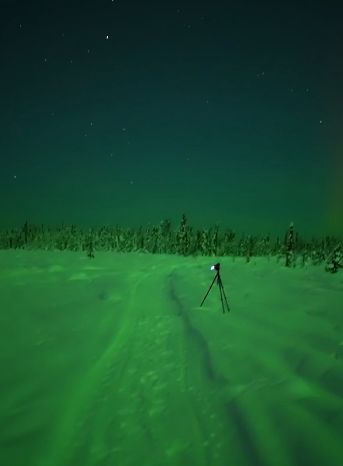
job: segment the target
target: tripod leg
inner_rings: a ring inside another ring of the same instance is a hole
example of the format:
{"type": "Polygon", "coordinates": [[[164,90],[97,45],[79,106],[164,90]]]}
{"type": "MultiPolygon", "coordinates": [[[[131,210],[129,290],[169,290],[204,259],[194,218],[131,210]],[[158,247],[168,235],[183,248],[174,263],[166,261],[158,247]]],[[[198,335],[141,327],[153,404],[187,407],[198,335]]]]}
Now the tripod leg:
{"type": "Polygon", "coordinates": [[[206,299],[212,287],[218,276],[218,272],[217,272],[207,292],[200,305],[200,307],[202,306],[206,299]]]}
{"type": "Polygon", "coordinates": [[[219,280],[219,284],[221,299],[222,303],[223,313],[225,312],[224,309],[225,308],[224,303],[224,301],[227,309],[227,312],[230,312],[230,309],[225,292],[224,287],[221,280],[219,280]]]}
{"type": "Polygon", "coordinates": [[[221,301],[222,307],[222,312],[225,313],[225,310],[223,296],[222,287],[219,282],[219,288],[221,301]]]}

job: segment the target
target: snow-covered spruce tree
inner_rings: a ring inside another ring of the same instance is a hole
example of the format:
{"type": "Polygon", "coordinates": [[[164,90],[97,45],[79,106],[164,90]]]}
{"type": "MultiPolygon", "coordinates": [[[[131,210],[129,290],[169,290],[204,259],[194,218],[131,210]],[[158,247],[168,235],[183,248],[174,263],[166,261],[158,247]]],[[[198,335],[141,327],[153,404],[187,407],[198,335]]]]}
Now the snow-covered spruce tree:
{"type": "Polygon", "coordinates": [[[86,240],[84,244],[84,250],[86,250],[87,256],[88,257],[91,259],[95,257],[94,254],[94,233],[91,228],[90,230],[89,228],[88,236],[87,234],[86,240]]]}
{"type": "Polygon", "coordinates": [[[183,214],[181,220],[181,221],[176,237],[177,253],[183,255],[187,255],[189,251],[190,240],[189,235],[189,228],[187,223],[187,219],[185,214],[183,214]]]}
{"type": "Polygon", "coordinates": [[[211,256],[217,256],[218,252],[219,231],[219,227],[218,225],[214,225],[216,226],[211,230],[211,256]]]}
{"type": "Polygon", "coordinates": [[[336,273],[337,272],[339,268],[343,268],[343,261],[342,246],[340,242],[334,249],[327,259],[327,265],[325,269],[327,271],[332,273],[336,273]]]}
{"type": "Polygon", "coordinates": [[[257,244],[257,237],[249,234],[246,240],[247,244],[246,245],[246,262],[250,262],[251,257],[256,256],[257,244]]]}
{"type": "Polygon", "coordinates": [[[295,223],[291,222],[288,230],[285,236],[284,246],[285,248],[285,256],[286,260],[285,263],[286,267],[296,266],[295,265],[295,246],[296,242],[295,239],[294,224],[295,223]]]}
{"type": "Polygon", "coordinates": [[[201,242],[200,247],[201,255],[206,256],[210,255],[210,239],[209,232],[207,229],[203,229],[201,232],[201,242]]]}

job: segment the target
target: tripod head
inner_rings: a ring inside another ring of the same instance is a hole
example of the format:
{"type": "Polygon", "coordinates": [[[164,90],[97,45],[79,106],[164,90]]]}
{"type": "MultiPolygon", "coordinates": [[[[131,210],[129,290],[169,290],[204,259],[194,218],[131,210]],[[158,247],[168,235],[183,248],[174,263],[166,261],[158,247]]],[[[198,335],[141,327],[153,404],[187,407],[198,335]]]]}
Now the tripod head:
{"type": "Polygon", "coordinates": [[[211,268],[212,271],[217,271],[218,274],[220,271],[220,263],[217,263],[211,266],[211,268]]]}

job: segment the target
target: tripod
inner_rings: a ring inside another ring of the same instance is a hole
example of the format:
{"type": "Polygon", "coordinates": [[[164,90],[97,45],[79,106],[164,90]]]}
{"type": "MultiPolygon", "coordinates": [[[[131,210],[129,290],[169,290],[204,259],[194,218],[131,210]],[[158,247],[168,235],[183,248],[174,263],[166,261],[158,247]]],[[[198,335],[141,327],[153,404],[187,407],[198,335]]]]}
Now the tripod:
{"type": "Polygon", "coordinates": [[[212,287],[215,282],[216,281],[219,287],[221,300],[222,308],[223,313],[225,313],[225,307],[227,310],[227,312],[230,312],[230,308],[227,299],[224,289],[220,274],[220,263],[217,263],[211,267],[211,270],[215,270],[216,274],[207,292],[200,305],[201,308],[206,299],[212,287]]]}

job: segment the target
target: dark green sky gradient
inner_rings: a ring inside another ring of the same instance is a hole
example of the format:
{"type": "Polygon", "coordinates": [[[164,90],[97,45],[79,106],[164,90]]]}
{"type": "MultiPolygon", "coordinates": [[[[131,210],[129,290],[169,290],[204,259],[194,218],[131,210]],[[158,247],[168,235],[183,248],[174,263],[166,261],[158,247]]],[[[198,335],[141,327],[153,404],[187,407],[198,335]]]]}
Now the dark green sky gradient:
{"type": "Polygon", "coordinates": [[[178,221],[184,211],[194,225],[219,223],[243,231],[280,233],[292,219],[304,234],[336,231],[343,232],[341,176],[336,174],[342,159],[342,89],[343,7],[331,2],[290,2],[272,7],[272,2],[146,2],[110,1],[58,2],[2,2],[1,21],[2,64],[0,166],[2,225],[21,224],[27,218],[33,222],[98,224],[102,223],[134,225],[159,222],[163,217],[178,221]]]}

